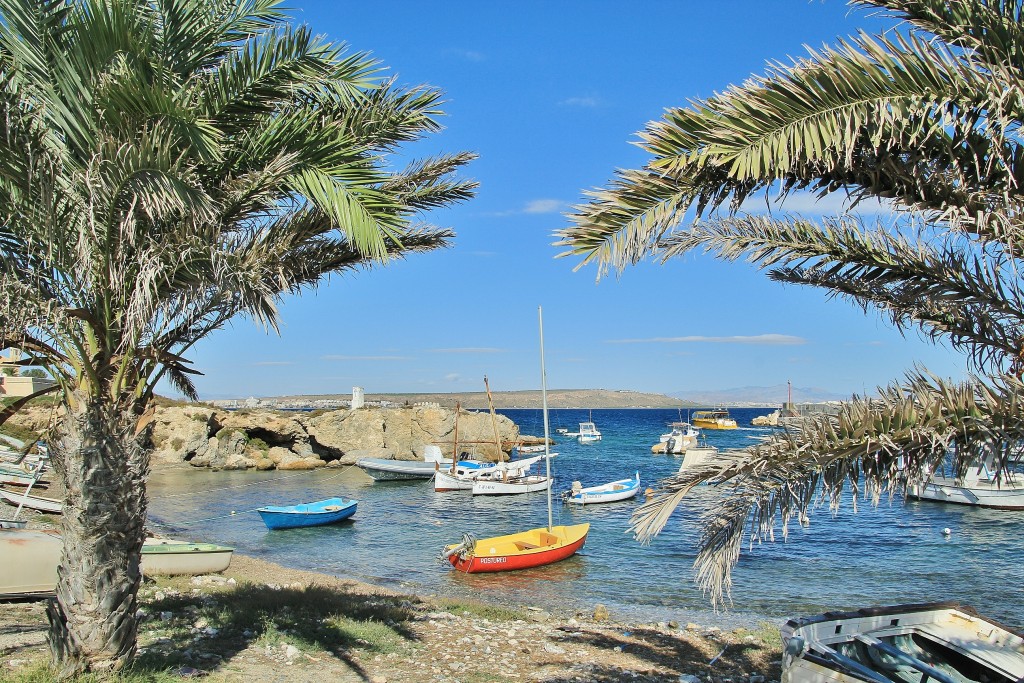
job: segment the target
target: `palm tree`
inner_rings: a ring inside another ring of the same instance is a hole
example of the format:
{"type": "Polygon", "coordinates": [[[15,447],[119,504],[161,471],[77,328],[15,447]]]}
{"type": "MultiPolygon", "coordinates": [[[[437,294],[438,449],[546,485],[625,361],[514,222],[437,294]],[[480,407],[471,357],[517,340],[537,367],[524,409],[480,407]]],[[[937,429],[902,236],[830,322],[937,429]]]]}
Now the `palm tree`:
{"type": "Polygon", "coordinates": [[[196,394],[186,353],[194,344],[239,315],[274,329],[281,296],[315,286],[327,275],[384,265],[392,258],[444,247],[453,233],[419,222],[420,213],[472,197],[476,184],[453,176],[473,155],[444,155],[400,165],[393,160],[402,145],[439,130],[440,94],[430,87],[399,88],[367,54],[351,53],[291,23],[273,0],[0,0],[0,332],[0,348],[19,349],[25,366],[40,366],[57,381],[61,403],[49,438],[55,470],[67,489],[62,527],[64,544],[55,599],[49,605],[51,650],[63,673],[117,670],[131,660],[137,643],[136,600],[147,504],[148,442],[154,387],[163,379],[192,399],[196,394]]]}
{"type": "Polygon", "coordinates": [[[745,533],[760,540],[794,519],[806,524],[809,512],[822,498],[837,510],[846,491],[875,503],[941,464],[949,451],[961,476],[971,463],[984,458],[1004,474],[1008,452],[1024,435],[1024,326],[1021,269],[1024,152],[1019,138],[1024,116],[1024,6],[1020,0],[859,0],[852,4],[879,8],[901,22],[902,30],[872,37],[864,33],[789,64],[774,63],[766,74],[684,108],[673,109],[645,128],[639,143],[652,157],[642,169],[621,171],[608,188],[596,190],[571,216],[573,225],[559,232],[564,253],[598,266],[598,276],[651,256],[665,260],[699,249],[727,260],[745,259],[769,271],[772,280],[824,288],[829,294],[881,313],[902,332],[917,330],[966,354],[972,374],[967,381],[942,380],[919,366],[880,390],[876,398],[852,396],[835,419],[807,421],[801,430],[749,449],[735,463],[668,479],[632,519],[638,539],[649,542],[693,485],[714,480],[722,497],[708,513],[695,564],[695,578],[716,603],[726,596],[745,533]],[[870,226],[846,213],[820,220],[743,214],[742,201],[758,193],[786,195],[796,191],[812,191],[820,198],[839,191],[850,205],[873,200],[889,203],[898,219],[870,226]]]}

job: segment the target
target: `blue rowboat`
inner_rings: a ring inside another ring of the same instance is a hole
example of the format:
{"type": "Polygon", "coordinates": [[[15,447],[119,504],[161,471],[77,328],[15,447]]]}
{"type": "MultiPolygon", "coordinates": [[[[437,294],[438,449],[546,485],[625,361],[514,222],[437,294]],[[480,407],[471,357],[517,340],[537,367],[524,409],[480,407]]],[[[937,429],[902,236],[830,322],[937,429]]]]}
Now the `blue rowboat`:
{"type": "Polygon", "coordinates": [[[357,500],[338,498],[330,498],[324,500],[289,506],[266,506],[257,510],[268,529],[279,529],[314,526],[330,524],[349,518],[356,512],[357,500]]]}

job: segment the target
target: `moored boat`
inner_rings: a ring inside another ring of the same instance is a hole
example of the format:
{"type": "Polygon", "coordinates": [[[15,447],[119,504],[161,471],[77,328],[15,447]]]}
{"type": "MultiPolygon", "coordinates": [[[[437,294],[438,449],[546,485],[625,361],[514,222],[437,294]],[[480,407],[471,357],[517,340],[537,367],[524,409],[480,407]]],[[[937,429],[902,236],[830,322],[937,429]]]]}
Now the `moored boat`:
{"type": "Polygon", "coordinates": [[[400,460],[381,458],[364,458],[357,460],[355,464],[362,469],[375,480],[380,481],[428,479],[434,475],[436,467],[446,468],[451,466],[453,460],[440,457],[440,449],[428,446],[425,450],[423,460],[400,460]]]}
{"type": "Polygon", "coordinates": [[[927,480],[909,483],[907,490],[907,496],[915,499],[999,509],[1018,510],[1024,509],[1024,477],[1010,473],[998,480],[992,476],[983,468],[973,468],[963,480],[939,475],[931,475],[927,480]]]}
{"type": "Polygon", "coordinates": [[[478,480],[498,481],[525,476],[532,466],[542,458],[542,455],[530,458],[498,463],[483,463],[476,461],[461,461],[453,468],[444,469],[438,468],[434,476],[434,490],[440,492],[458,490],[472,490],[474,482],[478,480]]]}
{"type": "Polygon", "coordinates": [[[562,493],[562,497],[564,502],[584,505],[589,504],[613,502],[624,500],[635,497],[640,489],[639,473],[637,472],[634,478],[628,478],[596,486],[583,488],[579,481],[574,482],[571,490],[562,493]]]}
{"type": "Polygon", "coordinates": [[[602,435],[593,421],[579,423],[579,431],[576,436],[579,443],[591,443],[599,441],[602,439],[602,435]]]}
{"type": "Polygon", "coordinates": [[[660,436],[659,443],[652,446],[652,453],[683,454],[689,448],[697,445],[700,432],[688,422],[674,422],[670,425],[671,431],[660,436]]]}
{"type": "MultiPolygon", "coordinates": [[[[542,311],[538,307],[538,318],[540,334],[541,377],[546,469],[545,482],[548,517],[547,526],[500,536],[496,536],[478,540],[468,534],[464,535],[462,543],[445,546],[441,556],[456,569],[468,573],[508,571],[542,566],[563,560],[573,555],[585,544],[589,528],[589,523],[567,526],[553,526],[552,498],[550,489],[552,480],[548,433],[549,429],[544,354],[542,311]]],[[[490,484],[494,482],[474,482],[474,494],[478,485],[490,484]]]]}
{"type": "Polygon", "coordinates": [[[725,408],[717,408],[719,409],[703,410],[694,411],[691,417],[691,420],[694,427],[702,429],[723,430],[729,430],[738,428],[736,421],[730,416],[729,411],[725,408]]]}
{"type": "Polygon", "coordinates": [[[457,570],[469,573],[496,572],[526,569],[565,560],[584,546],[589,529],[589,523],[579,525],[543,527],[506,535],[477,540],[467,535],[462,543],[446,546],[444,556],[457,570]]]}
{"type": "Polygon", "coordinates": [[[514,495],[549,490],[552,484],[552,478],[544,475],[525,475],[506,479],[474,479],[471,490],[473,495],[514,495]]]}
{"type": "Polygon", "coordinates": [[[973,681],[1011,683],[1024,678],[1024,640],[1021,636],[965,607],[952,603],[933,603],[861,609],[853,612],[831,613],[788,621],[781,630],[784,647],[781,683],[916,683],[930,679],[940,683],[967,683],[973,681]]]}
{"type": "Polygon", "coordinates": [[[327,525],[339,522],[349,518],[356,512],[357,500],[336,497],[302,504],[286,506],[267,506],[256,509],[268,529],[281,529],[327,525]]]}
{"type": "Polygon", "coordinates": [[[210,543],[194,543],[152,538],[146,540],[142,548],[140,566],[144,575],[191,575],[213,573],[224,571],[230,564],[233,548],[210,543]]]}

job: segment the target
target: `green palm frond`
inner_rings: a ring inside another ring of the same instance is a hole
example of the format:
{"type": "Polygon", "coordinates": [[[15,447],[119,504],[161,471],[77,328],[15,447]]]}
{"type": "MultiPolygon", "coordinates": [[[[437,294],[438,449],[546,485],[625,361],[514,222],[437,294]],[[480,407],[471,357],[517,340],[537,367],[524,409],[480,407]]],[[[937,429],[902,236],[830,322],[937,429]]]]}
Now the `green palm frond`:
{"type": "Polygon", "coordinates": [[[641,542],[649,542],[668,523],[672,511],[695,485],[710,482],[720,497],[700,520],[704,529],[694,566],[697,582],[717,605],[727,597],[731,572],[748,533],[751,541],[772,539],[778,529],[785,537],[793,519],[804,523],[815,507],[826,504],[833,511],[839,510],[847,494],[854,509],[862,496],[875,506],[883,496],[902,492],[904,484],[940,467],[952,446],[958,449],[961,474],[976,457],[994,454],[993,467],[1004,471],[1013,446],[1024,436],[1024,385],[1017,381],[952,383],[921,373],[908,376],[905,382],[880,390],[879,398],[847,400],[836,417],[807,420],[799,432],[781,434],[761,445],[734,453],[724,464],[712,464],[666,479],[634,514],[631,528],[641,542]]]}

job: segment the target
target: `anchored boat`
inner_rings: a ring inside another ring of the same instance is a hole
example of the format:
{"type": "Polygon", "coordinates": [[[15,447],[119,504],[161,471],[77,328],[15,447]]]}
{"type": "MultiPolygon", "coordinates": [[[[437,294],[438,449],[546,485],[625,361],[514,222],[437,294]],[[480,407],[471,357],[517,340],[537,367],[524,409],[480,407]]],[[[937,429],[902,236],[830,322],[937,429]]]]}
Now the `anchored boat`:
{"type": "Polygon", "coordinates": [[[505,535],[478,539],[466,533],[461,543],[447,545],[442,552],[442,559],[448,562],[457,570],[470,573],[510,571],[546,565],[563,560],[573,555],[585,544],[589,528],[588,523],[568,526],[554,526],[552,522],[551,475],[551,459],[548,445],[549,427],[544,358],[542,313],[539,307],[540,346],[543,414],[544,422],[546,477],[548,520],[547,526],[505,535]]]}
{"type": "Polygon", "coordinates": [[[288,506],[268,506],[256,509],[267,527],[271,530],[326,525],[335,523],[349,518],[356,512],[357,500],[336,497],[313,502],[288,506]]]}

